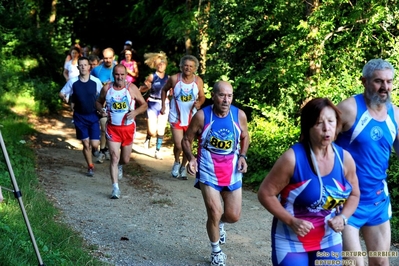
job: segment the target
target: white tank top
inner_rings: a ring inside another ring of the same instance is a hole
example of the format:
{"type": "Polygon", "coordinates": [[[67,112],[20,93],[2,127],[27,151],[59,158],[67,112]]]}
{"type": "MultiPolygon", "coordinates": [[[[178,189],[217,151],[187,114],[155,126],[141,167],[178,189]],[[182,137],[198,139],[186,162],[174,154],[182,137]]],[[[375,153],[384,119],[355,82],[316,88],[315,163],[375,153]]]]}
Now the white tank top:
{"type": "Polygon", "coordinates": [[[128,90],[130,83],[128,83],[125,87],[120,90],[115,90],[112,83],[105,97],[107,109],[108,119],[108,123],[119,126],[122,125],[130,125],[134,123],[134,120],[130,119],[127,119],[127,115],[130,110],[135,110],[135,99],[132,98],[128,90]]]}
{"type": "Polygon", "coordinates": [[[196,81],[196,76],[194,76],[193,82],[189,84],[184,83],[181,79],[181,74],[178,74],[178,80],[173,90],[173,99],[171,101],[170,105],[169,122],[174,123],[180,122],[180,126],[187,126],[192,117],[197,111],[194,105],[198,95],[199,90],[196,81]]]}

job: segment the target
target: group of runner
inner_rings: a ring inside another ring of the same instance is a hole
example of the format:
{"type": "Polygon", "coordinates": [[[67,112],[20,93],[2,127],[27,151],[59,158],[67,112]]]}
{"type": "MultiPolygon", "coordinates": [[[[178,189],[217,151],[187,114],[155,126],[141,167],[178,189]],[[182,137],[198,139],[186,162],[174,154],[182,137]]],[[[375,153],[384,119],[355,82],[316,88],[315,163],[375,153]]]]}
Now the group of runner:
{"type": "MultiPolygon", "coordinates": [[[[149,150],[152,136],[156,138],[154,159],[162,159],[161,149],[167,123],[169,121],[172,134],[174,161],[171,171],[171,177],[188,180],[187,174],[195,175],[195,186],[201,190],[208,216],[206,227],[211,246],[211,265],[225,265],[227,257],[219,247],[226,242],[225,223],[233,223],[239,220],[241,212],[242,188],[242,175],[247,172],[247,153],[250,141],[245,113],[233,105],[233,88],[228,81],[216,81],[212,91],[212,105],[204,107],[205,97],[203,80],[196,73],[200,64],[193,55],[184,55],[179,62],[180,72],[170,76],[166,74],[167,56],[164,52],[144,54],[145,64],[154,70],[140,86],[136,85],[139,70],[131,71],[130,66],[137,69],[137,64],[116,63],[114,50],[110,48],[103,49],[103,57],[98,65],[91,70],[89,58],[77,55],[74,47],[64,73],[67,81],[60,93],[61,100],[71,103],[77,138],[82,141],[84,157],[88,166],[87,175],[92,176],[94,172],[93,155],[103,161],[109,153],[112,188],[111,199],[118,199],[122,196],[117,181],[123,177],[123,165],[129,162],[136,128],[135,117],[147,111],[147,135],[143,145],[149,150]],[[192,148],[193,139],[198,139],[198,149],[195,157],[192,148]],[[77,61],[78,76],[69,76],[73,71],[74,59],[77,61]],[[141,94],[149,91],[149,95],[146,101],[141,94]]],[[[398,139],[398,108],[390,103],[394,70],[387,61],[376,59],[366,63],[362,79],[365,89],[364,93],[348,99],[336,107],[326,98],[317,98],[309,102],[303,109],[301,141],[286,152],[276,164],[260,187],[259,200],[275,217],[272,230],[273,240],[273,265],[289,265],[295,261],[317,261],[316,251],[334,252],[342,250],[341,231],[344,237],[344,250],[360,250],[359,231],[363,232],[368,250],[375,251],[389,250],[391,207],[385,179],[391,147],[399,150],[398,139]],[[309,200],[309,192],[303,199],[298,189],[316,191],[315,200],[309,200]],[[313,232],[325,230],[319,242],[314,242],[313,232]],[[304,202],[303,217],[294,209],[304,202]],[[313,221],[304,216],[323,214],[313,221]],[[344,151],[333,143],[337,135],[337,143],[349,151],[344,151]],[[384,155],[377,160],[371,159],[377,152],[384,155]],[[333,170],[335,174],[330,181],[325,178],[333,170]],[[306,167],[307,175],[303,176],[300,167],[310,166],[306,167]],[[367,150],[364,145],[363,141],[367,141],[367,150]],[[327,153],[330,159],[323,158],[327,153]],[[370,210],[375,209],[371,217],[370,210]]],[[[387,265],[387,258],[370,258],[369,262],[387,265]]],[[[131,63],[132,49],[124,49],[125,62],[131,63]]],[[[351,257],[359,266],[363,263],[361,258],[351,257]]]]}
{"type": "MultiPolygon", "coordinates": [[[[249,144],[249,138],[246,115],[243,111],[231,105],[233,98],[233,89],[230,83],[222,81],[215,84],[212,94],[213,105],[200,109],[205,101],[203,81],[196,73],[199,66],[198,59],[191,55],[184,55],[179,62],[180,72],[170,76],[166,74],[167,56],[164,52],[144,54],[145,64],[154,70],[138,88],[135,83],[138,79],[128,79],[129,75],[136,78],[139,72],[129,71],[129,66],[115,61],[115,54],[113,48],[106,48],[98,65],[90,71],[89,58],[82,56],[77,56],[78,75],[69,79],[60,92],[61,99],[66,102],[70,102],[77,136],[83,143],[83,152],[88,168],[87,176],[94,176],[93,154],[101,163],[109,153],[112,187],[111,199],[117,199],[121,197],[118,181],[123,175],[123,165],[129,162],[136,127],[135,120],[136,116],[147,111],[147,135],[143,146],[149,150],[152,136],[156,138],[154,159],[162,159],[161,149],[168,120],[172,133],[174,161],[171,172],[172,177],[188,180],[187,172],[196,176],[195,186],[201,189],[208,215],[207,228],[212,250],[211,265],[224,265],[226,258],[219,245],[226,243],[226,232],[223,224],[237,222],[241,212],[241,200],[242,174],[247,171],[246,154],[249,144]],[[199,148],[197,158],[191,151],[193,139],[199,137],[199,148]],[[147,101],[141,95],[149,91],[147,101]]],[[[125,57],[129,58],[131,50],[124,47],[125,57]]],[[[124,45],[132,43],[128,40],[124,45]]]]}

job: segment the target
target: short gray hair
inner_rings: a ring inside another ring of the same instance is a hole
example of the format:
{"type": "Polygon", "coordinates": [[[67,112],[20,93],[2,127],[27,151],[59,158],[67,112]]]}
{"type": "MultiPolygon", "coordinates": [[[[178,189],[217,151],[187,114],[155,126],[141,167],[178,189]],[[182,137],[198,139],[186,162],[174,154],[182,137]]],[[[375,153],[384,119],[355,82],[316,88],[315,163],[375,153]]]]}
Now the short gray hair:
{"type": "Polygon", "coordinates": [[[369,79],[373,76],[374,72],[379,70],[383,70],[387,69],[392,71],[392,72],[394,76],[395,72],[394,68],[391,63],[390,63],[387,61],[380,58],[376,59],[372,59],[365,64],[362,71],[362,76],[367,79],[369,79]]]}
{"type": "Polygon", "coordinates": [[[183,71],[183,67],[185,63],[188,59],[188,61],[193,61],[195,64],[195,72],[197,72],[199,66],[199,62],[197,58],[195,56],[189,55],[185,55],[185,56],[181,58],[179,66],[181,71],[183,71]]]}

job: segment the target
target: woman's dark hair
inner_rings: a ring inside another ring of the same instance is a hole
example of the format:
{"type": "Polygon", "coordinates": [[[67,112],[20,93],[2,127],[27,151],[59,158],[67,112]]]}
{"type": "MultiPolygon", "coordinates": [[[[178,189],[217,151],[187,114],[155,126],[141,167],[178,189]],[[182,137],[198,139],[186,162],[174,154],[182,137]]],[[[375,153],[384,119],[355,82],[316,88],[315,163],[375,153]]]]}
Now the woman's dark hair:
{"type": "Polygon", "coordinates": [[[72,52],[74,49],[77,53],[78,51],[79,56],[81,53],[81,49],[75,46],[71,47],[71,48],[69,52],[69,54],[72,54],[72,52]]]}
{"type": "Polygon", "coordinates": [[[335,111],[337,122],[337,126],[335,134],[336,138],[339,131],[341,127],[340,112],[338,108],[327,98],[314,98],[307,103],[301,110],[301,115],[300,130],[301,128],[300,142],[305,142],[303,143],[309,142],[310,138],[310,129],[316,124],[322,110],[326,107],[330,107],[335,111]]]}

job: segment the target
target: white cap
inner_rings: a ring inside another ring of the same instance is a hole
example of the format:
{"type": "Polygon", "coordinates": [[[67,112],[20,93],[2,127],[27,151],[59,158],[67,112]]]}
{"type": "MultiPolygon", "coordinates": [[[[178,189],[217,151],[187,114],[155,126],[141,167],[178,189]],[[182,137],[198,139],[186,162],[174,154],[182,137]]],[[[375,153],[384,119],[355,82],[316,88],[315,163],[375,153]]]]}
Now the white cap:
{"type": "Polygon", "coordinates": [[[129,45],[132,46],[132,41],[128,40],[125,42],[125,45],[129,45]]]}

